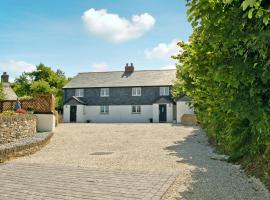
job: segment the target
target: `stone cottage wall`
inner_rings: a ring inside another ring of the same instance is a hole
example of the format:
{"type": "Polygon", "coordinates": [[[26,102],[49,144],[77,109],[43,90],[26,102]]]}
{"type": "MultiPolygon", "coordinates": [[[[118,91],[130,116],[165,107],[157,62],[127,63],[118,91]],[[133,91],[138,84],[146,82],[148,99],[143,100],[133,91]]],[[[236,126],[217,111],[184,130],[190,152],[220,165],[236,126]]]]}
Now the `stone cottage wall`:
{"type": "Polygon", "coordinates": [[[37,118],[33,115],[29,115],[19,114],[21,115],[7,116],[0,116],[0,144],[3,144],[13,142],[19,139],[34,136],[36,133],[37,122],[37,118]]]}

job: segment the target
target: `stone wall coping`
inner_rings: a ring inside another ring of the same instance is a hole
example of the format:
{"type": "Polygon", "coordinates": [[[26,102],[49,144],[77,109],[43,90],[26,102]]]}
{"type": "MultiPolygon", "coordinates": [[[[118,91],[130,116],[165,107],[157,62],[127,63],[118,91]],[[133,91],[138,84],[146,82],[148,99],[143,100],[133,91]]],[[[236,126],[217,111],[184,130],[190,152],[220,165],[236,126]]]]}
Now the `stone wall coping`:
{"type": "Polygon", "coordinates": [[[38,133],[32,137],[20,139],[17,141],[10,143],[4,144],[0,144],[0,163],[10,159],[11,158],[19,156],[22,156],[31,154],[37,151],[48,142],[53,135],[55,133],[51,132],[40,132],[38,133]]]}
{"type": "Polygon", "coordinates": [[[1,115],[0,113],[0,123],[7,122],[22,121],[29,120],[33,120],[38,118],[35,115],[31,114],[23,114],[9,115],[11,116],[7,115],[1,115]]]}

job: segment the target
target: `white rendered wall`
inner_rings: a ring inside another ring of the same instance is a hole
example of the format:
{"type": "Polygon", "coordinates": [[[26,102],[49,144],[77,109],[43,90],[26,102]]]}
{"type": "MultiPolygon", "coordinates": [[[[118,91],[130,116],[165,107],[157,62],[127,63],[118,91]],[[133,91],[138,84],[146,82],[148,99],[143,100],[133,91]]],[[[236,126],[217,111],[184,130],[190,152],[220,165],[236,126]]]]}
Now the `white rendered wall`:
{"type": "Polygon", "coordinates": [[[194,114],[193,110],[188,106],[188,102],[182,101],[178,101],[177,104],[177,123],[181,123],[181,117],[185,114],[194,114]]]}
{"type": "Polygon", "coordinates": [[[86,106],[82,105],[77,105],[77,109],[76,118],[77,116],[76,122],[81,123],[85,123],[86,122],[85,115],[85,111],[84,113],[85,108],[84,107],[86,106]]]}
{"type": "Polygon", "coordinates": [[[159,104],[153,104],[153,121],[154,123],[158,123],[159,121],[159,104]]]}
{"type": "Polygon", "coordinates": [[[173,122],[173,104],[171,103],[169,104],[167,104],[167,122],[173,122]]]}
{"type": "Polygon", "coordinates": [[[53,132],[55,129],[55,120],[56,120],[54,115],[52,114],[35,114],[37,117],[38,118],[37,123],[37,131],[40,132],[53,132]]]}
{"type": "Polygon", "coordinates": [[[153,118],[153,112],[152,105],[142,105],[141,108],[141,113],[139,114],[132,114],[132,106],[130,105],[111,105],[113,106],[109,106],[109,114],[101,114],[100,111],[100,106],[85,106],[85,113],[86,114],[82,115],[81,109],[76,109],[81,112],[77,114],[77,119],[80,119],[80,122],[87,122],[85,121],[89,120],[92,122],[97,122],[101,123],[110,122],[131,122],[131,123],[135,122],[139,123],[140,122],[149,122],[149,118],[153,118]]]}
{"type": "Polygon", "coordinates": [[[64,105],[63,112],[63,119],[65,123],[70,122],[70,105],[64,105]]]}

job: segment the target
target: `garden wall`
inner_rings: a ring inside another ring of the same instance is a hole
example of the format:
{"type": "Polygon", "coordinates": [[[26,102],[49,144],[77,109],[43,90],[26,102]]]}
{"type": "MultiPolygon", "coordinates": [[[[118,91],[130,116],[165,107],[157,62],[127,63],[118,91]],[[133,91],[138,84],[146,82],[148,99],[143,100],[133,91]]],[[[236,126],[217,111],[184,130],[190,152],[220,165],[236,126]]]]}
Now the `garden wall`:
{"type": "Polygon", "coordinates": [[[0,116],[0,144],[3,144],[13,142],[19,139],[33,136],[36,134],[37,120],[36,116],[32,115],[27,115],[23,114],[25,115],[3,116],[5,115],[0,116]]]}

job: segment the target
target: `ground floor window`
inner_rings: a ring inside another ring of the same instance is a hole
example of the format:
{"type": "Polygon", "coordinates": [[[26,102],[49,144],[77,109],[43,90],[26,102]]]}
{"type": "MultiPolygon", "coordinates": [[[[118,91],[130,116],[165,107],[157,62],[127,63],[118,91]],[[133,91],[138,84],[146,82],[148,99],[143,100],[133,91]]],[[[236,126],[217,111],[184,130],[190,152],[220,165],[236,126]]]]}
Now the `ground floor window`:
{"type": "Polygon", "coordinates": [[[109,114],[109,106],[107,105],[103,105],[101,106],[100,107],[100,113],[103,114],[109,114]]]}
{"type": "Polygon", "coordinates": [[[133,114],[137,114],[141,113],[141,106],[139,105],[133,105],[132,108],[132,112],[133,114]]]}

